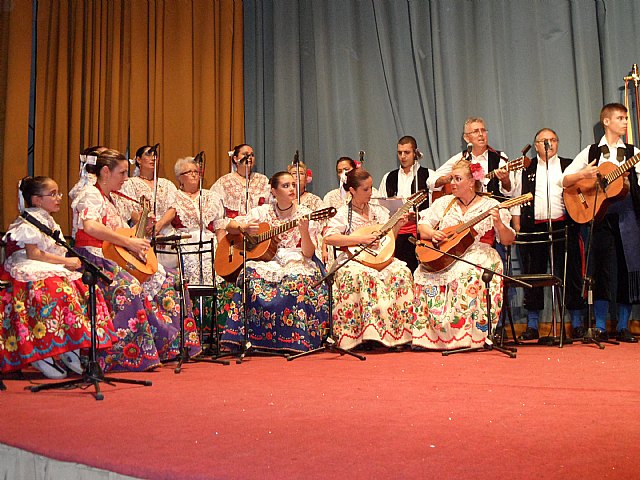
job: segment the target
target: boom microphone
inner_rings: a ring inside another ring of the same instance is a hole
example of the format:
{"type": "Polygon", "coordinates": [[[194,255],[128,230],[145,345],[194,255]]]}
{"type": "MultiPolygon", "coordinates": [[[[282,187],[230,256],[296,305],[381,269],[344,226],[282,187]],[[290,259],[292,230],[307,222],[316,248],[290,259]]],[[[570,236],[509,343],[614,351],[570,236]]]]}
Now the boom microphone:
{"type": "Polygon", "coordinates": [[[158,143],[153,146],[153,147],[149,149],[148,153],[151,155],[157,155],[158,149],[160,145],[160,143],[158,143]]]}

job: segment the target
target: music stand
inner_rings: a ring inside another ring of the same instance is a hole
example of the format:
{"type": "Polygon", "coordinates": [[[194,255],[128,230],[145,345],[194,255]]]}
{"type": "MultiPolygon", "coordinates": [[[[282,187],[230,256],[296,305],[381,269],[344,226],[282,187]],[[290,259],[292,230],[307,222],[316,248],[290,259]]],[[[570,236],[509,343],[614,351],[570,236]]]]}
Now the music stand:
{"type": "Polygon", "coordinates": [[[104,396],[100,390],[100,383],[106,383],[110,385],[117,383],[122,383],[151,386],[152,381],[117,378],[105,376],[97,360],[96,302],[96,293],[95,288],[98,278],[108,283],[112,281],[100,269],[83,255],[76,251],[64,240],[60,237],[57,231],[53,231],[44,225],[26,211],[21,214],[26,220],[66,249],[73,256],[78,257],[85,268],[82,278],[83,282],[88,286],[89,294],[89,302],[88,307],[91,329],[91,343],[89,361],[85,367],[81,378],[62,382],[42,384],[29,387],[32,392],[53,389],[65,389],[71,386],[80,385],[93,385],[95,390],[95,400],[103,400],[104,396]]]}

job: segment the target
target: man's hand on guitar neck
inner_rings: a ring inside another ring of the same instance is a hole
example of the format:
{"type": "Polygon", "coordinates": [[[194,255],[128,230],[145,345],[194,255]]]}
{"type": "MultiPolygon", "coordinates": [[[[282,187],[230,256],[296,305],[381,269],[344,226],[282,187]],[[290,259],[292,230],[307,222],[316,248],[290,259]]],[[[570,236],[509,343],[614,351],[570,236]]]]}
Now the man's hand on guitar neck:
{"type": "Polygon", "coordinates": [[[495,175],[501,183],[504,190],[509,191],[511,190],[511,183],[509,170],[504,166],[495,170],[495,175]]]}

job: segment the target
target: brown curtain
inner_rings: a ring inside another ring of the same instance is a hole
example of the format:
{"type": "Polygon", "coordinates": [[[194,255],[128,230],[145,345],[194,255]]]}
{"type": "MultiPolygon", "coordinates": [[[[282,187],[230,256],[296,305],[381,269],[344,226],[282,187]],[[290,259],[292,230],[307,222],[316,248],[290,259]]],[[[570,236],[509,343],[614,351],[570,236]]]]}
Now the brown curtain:
{"type": "Polygon", "coordinates": [[[28,173],[28,134],[29,100],[30,62],[32,46],[32,14],[31,1],[18,2],[13,0],[0,0],[0,169],[0,183],[2,191],[1,227],[3,231],[17,215],[17,182],[28,173]]]}
{"type": "MultiPolygon", "coordinates": [[[[178,158],[205,150],[208,158],[205,183],[207,187],[219,176],[230,169],[226,150],[244,139],[242,49],[242,2],[230,0],[99,0],[38,1],[34,174],[52,176],[59,184],[61,191],[68,191],[78,179],[78,153],[88,145],[105,145],[133,155],[138,147],[145,144],[161,143],[159,174],[175,181],[173,165],[178,158]]],[[[56,218],[67,232],[70,225],[70,210],[64,208],[56,218]]],[[[4,204],[5,225],[16,214],[8,211],[4,204]]],[[[15,184],[10,188],[3,175],[3,187],[15,193],[15,184]]],[[[26,86],[28,90],[28,61],[26,86]]],[[[28,108],[28,93],[25,112],[28,108]]]]}

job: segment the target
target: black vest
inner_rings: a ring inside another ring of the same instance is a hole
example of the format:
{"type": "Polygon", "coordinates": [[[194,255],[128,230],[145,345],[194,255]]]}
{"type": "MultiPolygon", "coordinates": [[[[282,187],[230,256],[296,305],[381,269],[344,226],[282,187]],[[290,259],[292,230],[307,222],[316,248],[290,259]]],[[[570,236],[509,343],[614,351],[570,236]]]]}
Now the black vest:
{"type": "MultiPolygon", "coordinates": [[[[489,147],[487,159],[488,158],[488,173],[495,170],[499,168],[500,158],[501,160],[500,152],[493,149],[489,147]]],[[[498,178],[494,176],[487,185],[487,191],[497,196],[502,196],[500,189],[500,182],[498,178]]]]}
{"type": "MultiPolygon", "coordinates": [[[[533,193],[533,200],[521,207],[521,229],[524,231],[531,231],[535,222],[535,196],[536,182],[537,162],[538,158],[537,156],[530,160],[531,162],[530,166],[521,172],[521,185],[522,189],[521,194],[533,193]]],[[[563,173],[573,160],[569,158],[559,157],[561,169],[563,173]]]]}
{"type": "MultiPolygon", "coordinates": [[[[629,177],[630,187],[630,192],[635,213],[640,217],[640,187],[638,184],[638,177],[635,168],[631,168],[629,177]]],[[[592,144],[589,149],[588,156],[588,161],[589,163],[595,160],[599,160],[601,153],[598,144],[592,144]]],[[[627,160],[634,156],[634,145],[629,144],[625,144],[626,149],[625,156],[627,160]]]]}
{"type": "MultiPolygon", "coordinates": [[[[388,197],[396,197],[398,190],[398,184],[399,168],[390,172],[387,176],[385,185],[386,191],[388,197]]],[[[417,180],[419,190],[428,190],[427,181],[429,173],[427,168],[420,166],[417,172],[418,182],[417,180]]],[[[429,204],[428,197],[418,208],[418,210],[423,210],[427,208],[429,204]]],[[[416,193],[416,184],[415,181],[411,183],[411,194],[416,193]]]]}

